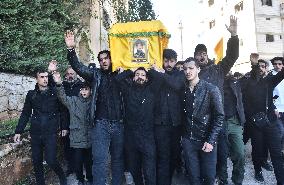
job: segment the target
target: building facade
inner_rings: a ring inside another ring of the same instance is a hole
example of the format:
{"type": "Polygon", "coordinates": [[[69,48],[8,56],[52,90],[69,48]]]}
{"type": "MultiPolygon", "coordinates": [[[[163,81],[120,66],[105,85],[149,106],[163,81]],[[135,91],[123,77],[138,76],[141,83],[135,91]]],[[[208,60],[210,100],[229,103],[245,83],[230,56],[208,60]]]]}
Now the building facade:
{"type": "Polygon", "coordinates": [[[218,42],[223,38],[223,51],[225,56],[226,44],[230,36],[226,29],[225,24],[229,25],[229,18],[231,14],[238,18],[238,34],[240,41],[240,56],[232,71],[248,72],[250,69],[249,57],[250,53],[259,53],[260,58],[268,60],[276,56],[283,56],[284,49],[283,16],[284,0],[200,0],[199,2],[202,9],[206,12],[201,19],[200,34],[198,38],[200,43],[205,43],[208,47],[208,52],[209,56],[216,56],[214,50],[218,42]]]}

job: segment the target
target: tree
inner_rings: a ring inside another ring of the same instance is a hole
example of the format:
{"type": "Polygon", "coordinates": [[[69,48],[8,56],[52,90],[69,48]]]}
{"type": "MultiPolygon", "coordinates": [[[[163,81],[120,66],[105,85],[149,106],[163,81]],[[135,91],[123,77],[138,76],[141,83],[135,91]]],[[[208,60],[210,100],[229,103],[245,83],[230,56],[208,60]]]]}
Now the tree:
{"type": "Polygon", "coordinates": [[[26,0],[1,0],[0,3],[0,71],[5,72],[10,72],[24,74],[33,74],[35,69],[36,68],[46,66],[50,60],[55,59],[66,65],[67,64],[63,33],[66,28],[72,28],[76,23],[74,16],[69,16],[74,8],[74,4],[66,1],[44,0],[36,0],[32,1],[26,0]]]}
{"type": "Polygon", "coordinates": [[[152,2],[149,0],[129,0],[128,3],[128,12],[127,9],[123,3],[125,1],[121,0],[113,0],[113,4],[115,5],[114,9],[115,9],[118,22],[126,22],[133,21],[131,22],[140,21],[144,21],[155,20],[156,18],[155,13],[153,9],[152,2]]]}

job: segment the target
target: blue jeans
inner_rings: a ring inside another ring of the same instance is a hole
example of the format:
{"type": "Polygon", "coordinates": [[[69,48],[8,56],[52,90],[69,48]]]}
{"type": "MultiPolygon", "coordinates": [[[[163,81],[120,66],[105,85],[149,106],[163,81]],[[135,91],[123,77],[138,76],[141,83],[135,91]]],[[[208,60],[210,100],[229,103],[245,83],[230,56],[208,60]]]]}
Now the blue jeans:
{"type": "Polygon", "coordinates": [[[96,123],[93,129],[92,138],[93,142],[92,144],[93,166],[93,181],[94,185],[104,185],[107,183],[108,167],[108,155],[110,152],[111,158],[112,185],[121,185],[123,181],[124,163],[123,156],[124,134],[124,125],[118,121],[102,120],[96,120],[96,123]]]}
{"type": "Polygon", "coordinates": [[[216,172],[217,154],[217,146],[214,146],[213,150],[212,151],[207,153],[201,150],[204,144],[204,142],[202,142],[191,140],[183,137],[182,141],[182,145],[184,150],[184,154],[186,163],[186,167],[189,174],[189,178],[190,184],[195,185],[214,185],[215,181],[216,172]]]}

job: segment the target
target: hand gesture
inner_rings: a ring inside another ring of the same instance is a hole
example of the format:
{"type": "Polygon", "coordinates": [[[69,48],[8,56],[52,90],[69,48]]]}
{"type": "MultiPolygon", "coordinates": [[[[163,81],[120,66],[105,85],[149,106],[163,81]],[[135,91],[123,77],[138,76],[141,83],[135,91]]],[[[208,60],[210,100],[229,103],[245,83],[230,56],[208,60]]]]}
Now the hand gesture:
{"type": "Polygon", "coordinates": [[[65,42],[68,49],[71,49],[75,47],[75,42],[74,35],[73,31],[67,30],[65,34],[65,42]]]}
{"type": "Polygon", "coordinates": [[[16,143],[20,143],[21,138],[21,134],[15,134],[14,139],[15,144],[16,143]]]}
{"type": "Polygon", "coordinates": [[[231,36],[236,36],[237,34],[237,18],[236,17],[231,15],[230,18],[230,26],[225,25],[227,29],[231,34],[231,36]]]}
{"type": "Polygon", "coordinates": [[[62,137],[63,137],[67,136],[68,132],[68,130],[60,130],[62,131],[58,134],[62,137]]]}
{"type": "Polygon", "coordinates": [[[205,142],[202,148],[203,151],[209,153],[207,152],[211,152],[213,150],[213,146],[210,144],[206,142],[205,142]]]}
{"type": "Polygon", "coordinates": [[[62,82],[62,80],[59,72],[55,72],[53,75],[54,82],[57,84],[61,84],[62,82]]]}
{"type": "Polygon", "coordinates": [[[117,71],[119,74],[123,72],[125,70],[121,67],[119,67],[118,66],[117,71]]]}
{"type": "Polygon", "coordinates": [[[49,62],[48,71],[49,72],[53,72],[57,71],[57,61],[56,60],[52,60],[49,62]]]}

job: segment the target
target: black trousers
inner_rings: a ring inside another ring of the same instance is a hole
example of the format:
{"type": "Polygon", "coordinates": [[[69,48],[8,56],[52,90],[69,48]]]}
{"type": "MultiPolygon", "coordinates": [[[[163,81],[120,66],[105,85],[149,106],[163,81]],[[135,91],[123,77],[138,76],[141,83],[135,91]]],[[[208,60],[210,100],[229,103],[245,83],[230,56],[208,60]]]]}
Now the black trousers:
{"type": "Polygon", "coordinates": [[[83,168],[85,168],[86,172],[86,177],[89,183],[93,181],[92,172],[92,149],[90,148],[73,148],[74,158],[74,162],[75,170],[77,178],[78,181],[83,182],[85,178],[83,172],[83,168]]]}
{"type": "Polygon", "coordinates": [[[32,158],[34,169],[36,180],[37,185],[45,185],[44,175],[43,164],[43,154],[44,152],[45,159],[50,168],[58,175],[60,182],[61,185],[66,184],[66,178],[62,168],[60,166],[56,158],[57,152],[57,136],[58,135],[55,134],[51,135],[31,135],[31,142],[32,158]]]}
{"type": "Polygon", "coordinates": [[[184,150],[184,154],[186,163],[186,167],[189,174],[189,180],[191,185],[214,185],[215,181],[216,174],[217,152],[217,147],[215,146],[212,151],[207,153],[201,150],[204,144],[205,143],[184,138],[182,140],[182,145],[184,150]]]}
{"type": "Polygon", "coordinates": [[[73,148],[70,147],[70,143],[69,134],[64,137],[62,137],[63,148],[64,152],[64,157],[67,163],[67,167],[68,171],[73,172],[75,171],[74,160],[74,152],[73,148]]]}
{"type": "Polygon", "coordinates": [[[143,126],[131,126],[131,128],[126,126],[125,133],[125,148],[127,164],[128,169],[131,173],[134,179],[135,185],[156,185],[156,149],[154,137],[154,129],[143,128],[143,126]]]}
{"type": "Polygon", "coordinates": [[[268,148],[271,158],[274,171],[277,181],[277,183],[282,184],[284,184],[284,159],[281,152],[281,132],[279,129],[278,123],[279,119],[273,123],[273,126],[267,127],[260,129],[256,127],[253,127],[251,131],[252,154],[252,158],[255,170],[257,171],[261,171],[261,168],[262,162],[266,160],[264,157],[265,149],[265,143],[268,148]]]}
{"type": "Polygon", "coordinates": [[[155,125],[155,139],[157,151],[157,185],[171,185],[172,177],[175,169],[181,165],[181,145],[180,141],[181,137],[181,126],[161,125],[155,125]]]}

